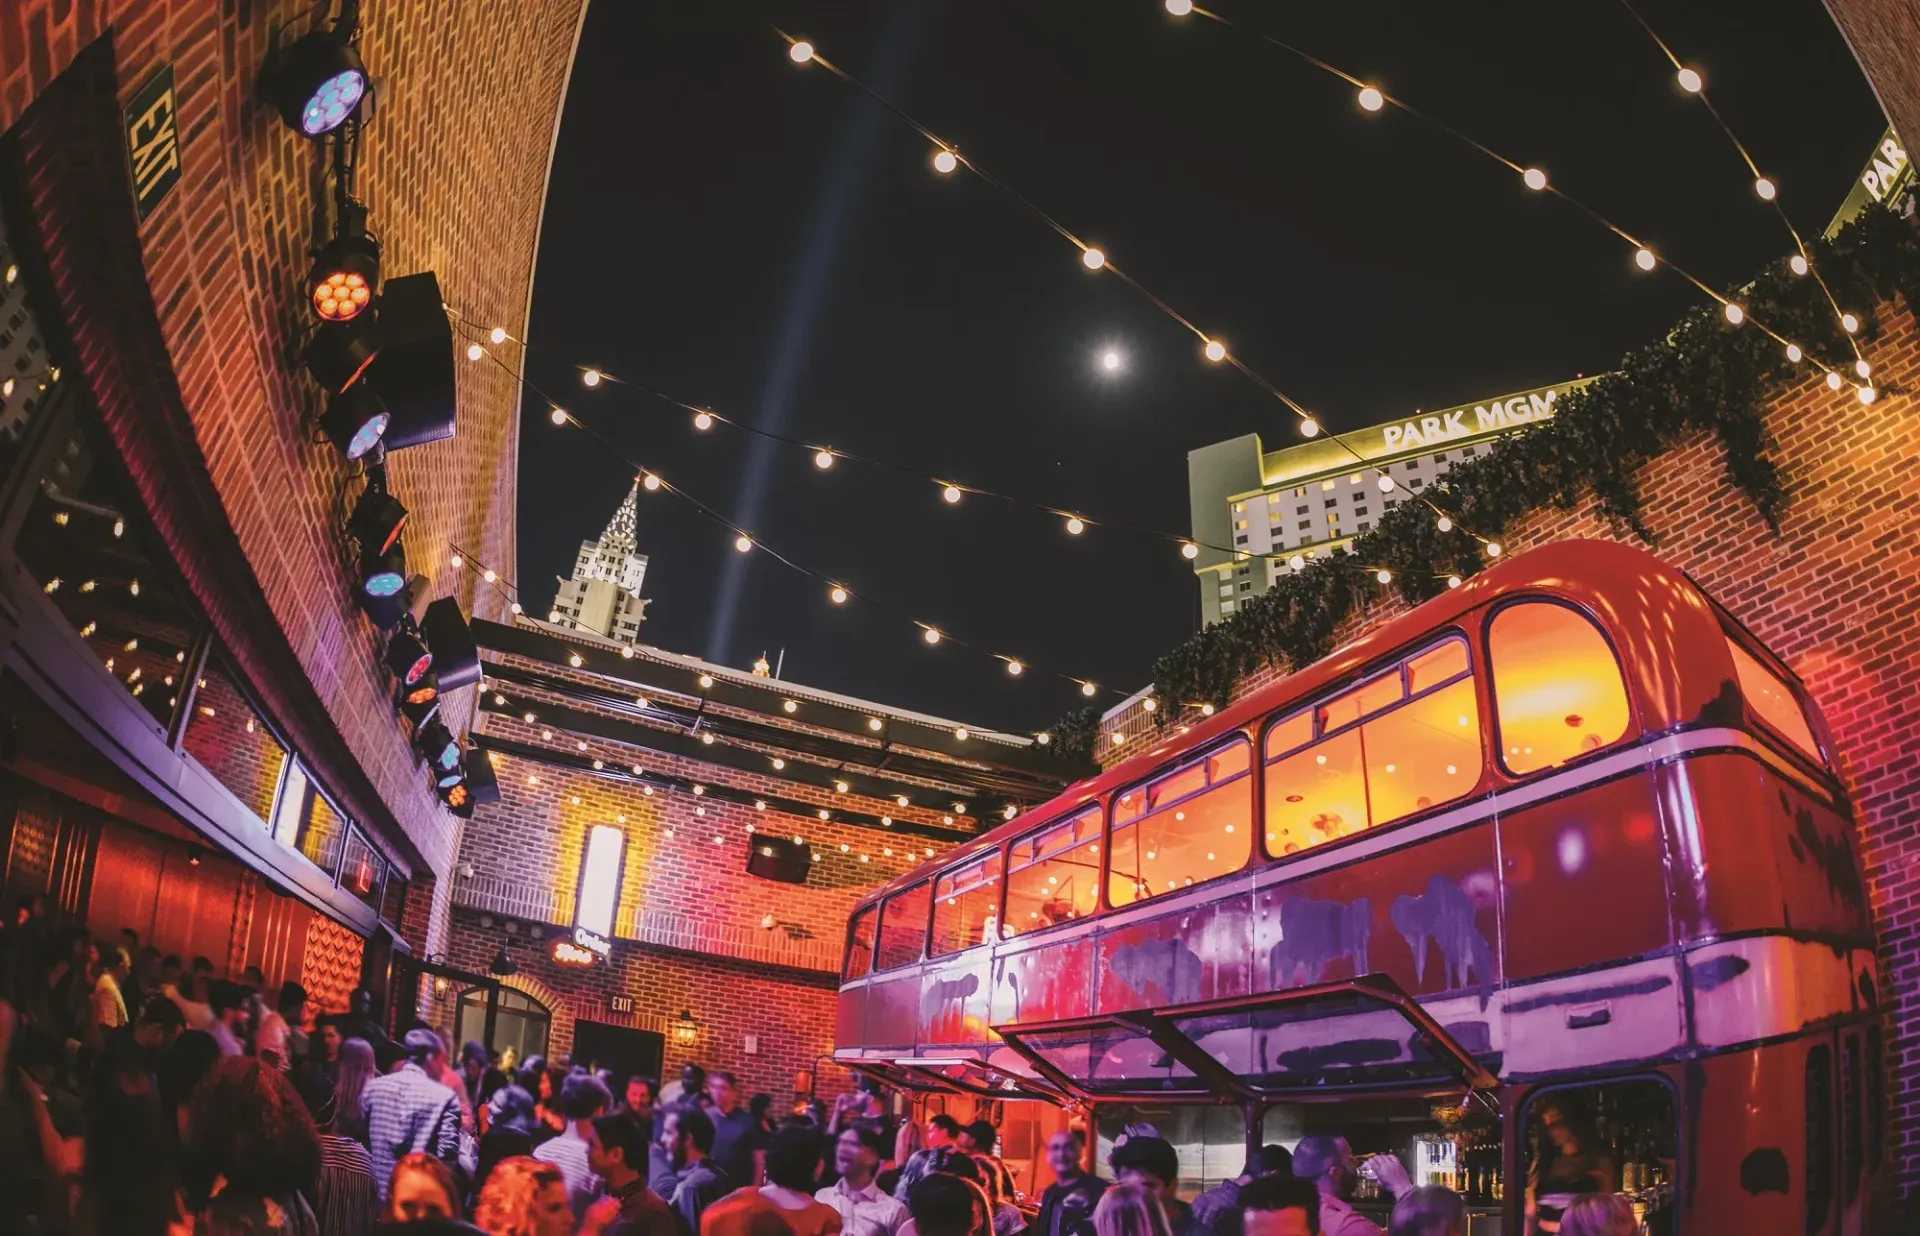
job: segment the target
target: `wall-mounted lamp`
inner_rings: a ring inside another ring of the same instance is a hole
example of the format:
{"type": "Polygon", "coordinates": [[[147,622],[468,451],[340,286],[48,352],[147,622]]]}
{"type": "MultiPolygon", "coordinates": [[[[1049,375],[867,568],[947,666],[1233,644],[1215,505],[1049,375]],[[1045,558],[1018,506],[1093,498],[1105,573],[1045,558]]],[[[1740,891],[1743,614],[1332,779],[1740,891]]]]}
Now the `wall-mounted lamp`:
{"type": "Polygon", "coordinates": [[[674,1022],[672,1028],[673,1039],[677,1043],[689,1045],[697,1042],[699,1026],[688,1009],[683,1009],[679,1016],[674,1022]]]}

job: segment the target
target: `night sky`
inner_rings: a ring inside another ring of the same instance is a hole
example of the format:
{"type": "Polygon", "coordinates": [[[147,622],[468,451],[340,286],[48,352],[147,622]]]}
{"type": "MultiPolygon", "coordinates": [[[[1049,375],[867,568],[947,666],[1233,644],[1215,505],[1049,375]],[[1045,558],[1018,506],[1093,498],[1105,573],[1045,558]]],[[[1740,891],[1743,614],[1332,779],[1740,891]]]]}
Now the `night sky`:
{"type": "MultiPolygon", "coordinates": [[[[587,364],[796,437],[1085,513],[1185,533],[1187,450],[1251,431],[1273,448],[1299,441],[1285,409],[1238,374],[1200,359],[1197,342],[1110,275],[1088,275],[1071,246],[982,181],[933,172],[929,145],[885,110],[816,66],[796,67],[762,16],[730,4],[597,0],[581,37],[551,177],[530,327],[529,378],[638,459],[792,556],[898,608],[1035,667],[1019,680],[961,647],[929,648],[900,616],[828,603],[823,586],[790,571],[666,494],[643,494],[638,541],[649,562],[647,642],[741,666],[784,649],[788,679],[987,725],[1038,729],[1084,701],[1054,670],[1131,691],[1197,622],[1196,581],[1173,545],[1108,529],[1070,538],[1058,520],[977,497],[949,507],[933,485],[844,461],[822,473],[800,449],[766,447],[619,385],[583,390],[575,365],[587,364]],[[1128,357],[1118,378],[1095,367],[1109,344],[1128,357]]],[[[1071,227],[1338,429],[1603,370],[1697,301],[1677,276],[1639,274],[1619,240],[1414,118],[1360,112],[1348,87],[1249,37],[1144,0],[775,0],[767,12],[1071,227]]],[[[1703,108],[1680,93],[1668,64],[1616,0],[1392,0],[1316,6],[1212,0],[1213,8],[1356,72],[1551,178],[1710,281],[1731,286],[1790,250],[1786,233],[1703,108]]],[[[1885,124],[1851,54],[1817,0],[1646,0],[1641,11],[1693,67],[1807,233],[1823,228],[1885,124]]],[[[632,483],[627,465],[577,430],[555,428],[531,394],[522,412],[519,580],[535,614],[632,483]]]]}

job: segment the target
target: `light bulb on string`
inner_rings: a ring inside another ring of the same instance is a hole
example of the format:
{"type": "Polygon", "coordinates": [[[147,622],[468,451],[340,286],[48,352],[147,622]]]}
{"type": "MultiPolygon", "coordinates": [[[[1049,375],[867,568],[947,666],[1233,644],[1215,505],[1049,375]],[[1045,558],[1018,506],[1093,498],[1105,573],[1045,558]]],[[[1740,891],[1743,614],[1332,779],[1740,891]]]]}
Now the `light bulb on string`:
{"type": "Polygon", "coordinates": [[[956,504],[960,502],[962,495],[962,490],[957,486],[949,483],[945,485],[942,491],[943,500],[949,504],[956,504]]]}
{"type": "Polygon", "coordinates": [[[1319,432],[1319,427],[1316,420],[1310,416],[1302,418],[1299,423],[1299,430],[1302,436],[1308,438],[1314,438],[1319,432]]]}
{"type": "Polygon", "coordinates": [[[1803,358],[1804,354],[1802,349],[1797,344],[1791,343],[1786,344],[1786,356],[1791,363],[1799,363],[1803,358]]]}
{"type": "Polygon", "coordinates": [[[936,628],[930,627],[923,628],[923,639],[929,646],[936,645],[941,641],[941,634],[936,628]]]}
{"type": "Polygon", "coordinates": [[[843,604],[848,600],[849,594],[847,590],[843,587],[836,585],[830,588],[829,596],[831,601],[835,604],[843,604]]]}
{"type": "Polygon", "coordinates": [[[504,328],[496,326],[490,332],[490,341],[496,345],[504,343],[508,336],[504,328]]]}
{"type": "Polygon", "coordinates": [[[1857,393],[1859,400],[1862,404],[1872,404],[1877,398],[1877,391],[1870,384],[1859,387],[1857,393]]]}
{"type": "Polygon", "coordinates": [[[1826,375],[1826,382],[1830,389],[1837,391],[1841,388],[1844,383],[1843,380],[1837,372],[1829,372],[1826,375]]]}
{"type": "Polygon", "coordinates": [[[1856,373],[1863,379],[1869,377],[1871,373],[1871,368],[1869,363],[1864,359],[1856,360],[1855,367],[1856,373]]]}
{"type": "Polygon", "coordinates": [[[1183,557],[1189,560],[1197,559],[1200,551],[1199,546],[1192,542],[1184,542],[1181,547],[1181,552],[1183,557]]]}
{"type": "Polygon", "coordinates": [[[1683,67],[1678,70],[1677,79],[1679,86],[1688,93],[1699,93],[1703,87],[1703,81],[1699,72],[1689,67],[1683,67]]]}
{"type": "Polygon", "coordinates": [[[568,420],[568,413],[562,408],[555,406],[550,410],[550,419],[553,424],[557,426],[564,426],[568,420]]]}
{"type": "Polygon", "coordinates": [[[1841,314],[1841,324],[1844,330],[1851,335],[1859,330],[1859,319],[1853,314],[1849,312],[1841,314]]]}
{"type": "Polygon", "coordinates": [[[1109,373],[1116,373],[1121,370],[1124,364],[1124,358],[1118,350],[1113,348],[1107,348],[1100,355],[1100,365],[1103,371],[1109,373]]]}
{"type": "Polygon", "coordinates": [[[1165,9],[1172,16],[1183,17],[1191,14],[1194,7],[1193,0],[1165,0],[1165,9]]]}
{"type": "Polygon", "coordinates": [[[950,174],[958,168],[958,158],[952,150],[943,148],[934,155],[932,162],[934,169],[941,174],[950,174]]]}
{"type": "Polygon", "coordinates": [[[1390,583],[1392,579],[1392,575],[1389,570],[1382,568],[1376,572],[1376,578],[1378,582],[1384,585],[1390,583]]]}
{"type": "Polygon", "coordinates": [[[1305,570],[1306,562],[1304,556],[1296,554],[1289,558],[1288,564],[1291,570],[1297,573],[1305,570]]]}
{"type": "Polygon", "coordinates": [[[1065,528],[1070,535],[1079,535],[1085,531],[1085,522],[1077,516],[1070,516],[1066,519],[1065,528]]]}
{"type": "Polygon", "coordinates": [[[1653,271],[1657,264],[1657,259],[1650,249],[1641,247],[1636,250],[1634,258],[1636,265],[1641,269],[1647,271],[1653,271]]]}
{"type": "Polygon", "coordinates": [[[1756,179],[1754,187],[1757,196],[1766,201],[1773,201],[1777,195],[1777,186],[1768,178],[1763,176],[1756,179]]]}
{"type": "Polygon", "coordinates": [[[1740,325],[1745,320],[1745,313],[1741,306],[1732,302],[1727,302],[1723,310],[1726,320],[1733,325],[1740,325]]]}
{"type": "Polygon", "coordinates": [[[583,384],[590,388],[598,387],[603,377],[602,372],[595,368],[586,368],[582,375],[583,384]]]}
{"type": "Polygon", "coordinates": [[[805,40],[796,40],[790,45],[789,56],[794,63],[803,65],[812,60],[815,54],[815,48],[811,43],[805,40]]]}
{"type": "Polygon", "coordinates": [[[1500,543],[1490,541],[1483,543],[1484,550],[1489,557],[1499,557],[1503,552],[1503,548],[1500,543]]]}
{"type": "Polygon", "coordinates": [[[1024,671],[1024,665],[1016,659],[1009,658],[1006,663],[1008,676],[1020,676],[1024,671]]]}
{"type": "Polygon", "coordinates": [[[735,537],[734,546],[739,553],[748,553],[753,548],[753,543],[750,537],[743,533],[735,537]]]}
{"type": "Polygon", "coordinates": [[[1795,253],[1789,260],[1789,268],[1796,276],[1803,276],[1809,273],[1810,267],[1808,260],[1803,254],[1795,253]]]}
{"type": "Polygon", "coordinates": [[[1442,514],[1436,521],[1436,527],[1439,532],[1444,533],[1451,531],[1454,525],[1450,517],[1442,514]]]}
{"type": "Polygon", "coordinates": [[[1083,250],[1082,261],[1085,268],[1090,271],[1098,271],[1106,265],[1106,256],[1101,249],[1094,247],[1088,247],[1083,250]]]}
{"type": "Polygon", "coordinates": [[[478,342],[469,344],[467,351],[467,356],[470,361],[479,361],[485,354],[485,349],[478,342]]]}
{"type": "Polygon", "coordinates": [[[649,491],[657,491],[661,486],[662,482],[657,476],[651,473],[647,473],[643,475],[642,482],[643,487],[649,491]]]}
{"type": "Polygon", "coordinates": [[[1081,684],[1081,692],[1083,696],[1090,697],[1096,695],[1097,691],[1096,685],[1090,681],[1083,681],[1081,684]]]}
{"type": "Polygon", "coordinates": [[[696,413],[693,422],[696,429],[704,431],[710,428],[714,419],[711,413],[703,410],[696,413]]]}
{"type": "Polygon", "coordinates": [[[450,567],[456,570],[461,569],[464,565],[464,559],[459,553],[455,553],[450,557],[449,562],[450,567]]]}
{"type": "Polygon", "coordinates": [[[834,453],[828,448],[821,448],[814,454],[814,462],[816,467],[823,470],[832,468],[834,460],[834,453]]]}
{"type": "Polygon", "coordinates": [[[1522,177],[1524,183],[1529,190],[1542,191],[1547,187],[1547,177],[1542,169],[1530,167],[1523,171],[1522,177]]]}
{"type": "Polygon", "coordinates": [[[1459,575],[1449,575],[1447,578],[1447,586],[1451,589],[1460,587],[1463,581],[1459,575]]]}
{"type": "Polygon", "coordinates": [[[1223,342],[1216,339],[1208,339],[1204,347],[1204,355],[1209,361],[1217,363],[1226,360],[1227,350],[1223,342]]]}
{"type": "Polygon", "coordinates": [[[491,584],[496,582],[498,578],[497,574],[492,568],[488,568],[483,571],[483,578],[487,583],[491,584]]]}
{"type": "Polygon", "coordinates": [[[1381,91],[1371,86],[1366,86],[1359,91],[1357,97],[1358,105],[1367,112],[1378,112],[1383,108],[1385,100],[1381,91]]]}
{"type": "Polygon", "coordinates": [[[1383,473],[1379,478],[1378,483],[1378,487],[1383,492],[1392,492],[1396,487],[1396,482],[1392,477],[1383,473]]]}

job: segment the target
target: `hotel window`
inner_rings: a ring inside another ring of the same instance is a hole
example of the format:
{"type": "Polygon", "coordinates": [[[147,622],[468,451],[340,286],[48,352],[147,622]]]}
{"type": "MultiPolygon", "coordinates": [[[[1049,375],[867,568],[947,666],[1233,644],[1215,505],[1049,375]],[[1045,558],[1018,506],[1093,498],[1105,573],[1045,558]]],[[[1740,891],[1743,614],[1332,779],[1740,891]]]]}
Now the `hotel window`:
{"type": "Polygon", "coordinates": [[[856,913],[850,922],[843,976],[844,981],[863,977],[871,967],[874,943],[873,934],[878,906],[868,906],[856,913]]]}
{"type": "Polygon", "coordinates": [[[1009,850],[1005,918],[1000,929],[1003,938],[1085,916],[1097,907],[1100,862],[1100,811],[1095,806],[1013,842],[1009,850]]]}
{"type": "Polygon", "coordinates": [[[1349,475],[1349,484],[1353,486],[1357,486],[1363,483],[1363,477],[1361,473],[1355,473],[1349,475]]]}
{"type": "Polygon", "coordinates": [[[1369,508],[1363,505],[1355,506],[1354,514],[1361,517],[1369,515],[1369,508]]]}
{"type": "Polygon", "coordinates": [[[1311,520],[1301,520],[1298,524],[1298,531],[1306,532],[1312,530],[1313,524],[1311,520]]]}
{"type": "Polygon", "coordinates": [[[1329,509],[1336,508],[1339,502],[1338,498],[1330,498],[1323,501],[1323,507],[1329,509]]]}
{"type": "Polygon", "coordinates": [[[1310,506],[1306,505],[1299,505],[1296,510],[1296,515],[1305,515],[1310,513],[1310,506]]]}
{"type": "Polygon", "coordinates": [[[1115,907],[1164,894],[1243,869],[1251,853],[1252,814],[1251,807],[1250,745],[1242,737],[1145,784],[1121,792],[1113,801],[1108,900],[1115,907]]]}
{"type": "Polygon", "coordinates": [[[929,956],[938,956],[970,948],[994,938],[1001,887],[1002,860],[997,852],[936,878],[929,956]]]}
{"type": "Polygon", "coordinates": [[[1250,591],[1251,585],[1251,581],[1241,581],[1238,586],[1238,590],[1242,592],[1246,592],[1250,591]]]}
{"type": "Polygon", "coordinates": [[[1334,489],[1336,482],[1330,479],[1323,481],[1321,487],[1323,491],[1329,491],[1334,489]]]}
{"type": "Polygon", "coordinates": [[[1454,635],[1390,669],[1272,725],[1265,736],[1266,838],[1269,853],[1275,857],[1296,853],[1423,811],[1471,792],[1479,782],[1483,762],[1478,706],[1464,639],[1454,635]]]}
{"type": "Polygon", "coordinates": [[[1788,684],[1729,636],[1728,644],[1734,663],[1741,692],[1758,719],[1770,729],[1817,762],[1825,763],[1798,699],[1788,684]]]}
{"type": "Polygon", "coordinates": [[[886,970],[918,961],[922,957],[930,905],[930,884],[923,881],[890,897],[883,905],[875,963],[876,970],[886,970]]]}
{"type": "Polygon", "coordinates": [[[1548,601],[1529,601],[1506,606],[1495,614],[1488,628],[1488,649],[1502,761],[1509,770],[1519,775],[1550,768],[1615,743],[1628,731],[1629,711],[1621,669],[1604,635],[1587,617],[1568,606],[1548,601]]]}
{"type": "MultiPolygon", "coordinates": [[[[230,672],[227,658],[217,650],[210,654],[197,680],[190,713],[185,724],[181,749],[268,826],[275,816],[275,801],[287,761],[287,752],[239,686],[239,676],[230,672]]],[[[283,840],[291,846],[294,833],[283,840]]]]}
{"type": "Polygon", "coordinates": [[[1408,483],[1409,488],[1414,489],[1420,489],[1424,483],[1423,478],[1416,477],[1411,479],[1408,483]]]}

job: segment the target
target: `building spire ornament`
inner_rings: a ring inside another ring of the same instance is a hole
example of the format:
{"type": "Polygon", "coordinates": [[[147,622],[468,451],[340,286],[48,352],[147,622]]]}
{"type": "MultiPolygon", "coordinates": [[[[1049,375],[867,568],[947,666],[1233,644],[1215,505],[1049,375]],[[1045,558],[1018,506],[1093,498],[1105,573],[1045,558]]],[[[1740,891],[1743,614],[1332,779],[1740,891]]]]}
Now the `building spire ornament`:
{"type": "Polygon", "coordinates": [[[637,507],[640,484],[636,480],[598,539],[582,541],[571,578],[560,581],[551,613],[552,624],[590,632],[624,644],[636,644],[647,601],[640,595],[649,558],[637,552],[637,507]]]}

